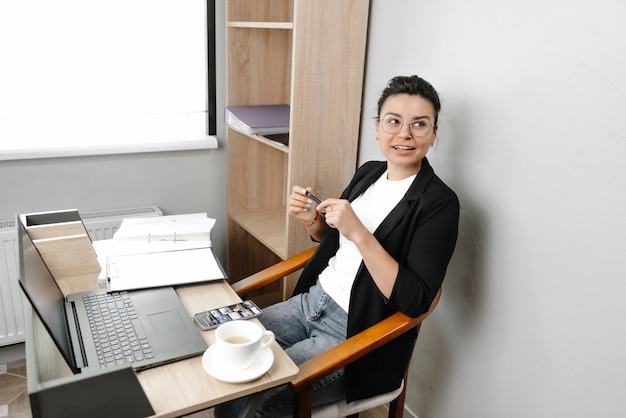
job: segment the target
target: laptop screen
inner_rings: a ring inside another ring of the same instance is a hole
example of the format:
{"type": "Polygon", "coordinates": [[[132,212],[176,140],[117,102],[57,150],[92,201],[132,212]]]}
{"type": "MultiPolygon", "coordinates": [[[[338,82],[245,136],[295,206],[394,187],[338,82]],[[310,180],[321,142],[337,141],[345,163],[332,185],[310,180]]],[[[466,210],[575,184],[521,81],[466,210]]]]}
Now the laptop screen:
{"type": "Polygon", "coordinates": [[[34,244],[27,233],[21,221],[17,219],[20,269],[20,285],[50,335],[59,349],[69,366],[76,372],[71,345],[65,310],[65,298],[34,244]]]}

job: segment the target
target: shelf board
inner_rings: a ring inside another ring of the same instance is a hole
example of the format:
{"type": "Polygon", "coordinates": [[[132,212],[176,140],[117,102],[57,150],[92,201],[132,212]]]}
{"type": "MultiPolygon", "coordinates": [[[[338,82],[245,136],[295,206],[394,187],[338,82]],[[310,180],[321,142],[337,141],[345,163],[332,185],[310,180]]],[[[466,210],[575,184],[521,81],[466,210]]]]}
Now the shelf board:
{"type": "Polygon", "coordinates": [[[259,22],[237,21],[228,22],[228,27],[247,28],[275,29],[293,29],[293,22],[259,22]]]}
{"type": "Polygon", "coordinates": [[[232,126],[228,125],[228,128],[241,134],[251,139],[262,143],[283,152],[289,154],[289,147],[280,143],[267,139],[260,135],[256,134],[249,134],[243,131],[232,126]]]}
{"type": "Polygon", "coordinates": [[[286,225],[286,206],[272,207],[241,211],[234,211],[230,212],[231,218],[245,230],[255,238],[262,243],[283,260],[287,258],[286,225]]]}
{"type": "Polygon", "coordinates": [[[259,135],[252,135],[254,136],[250,136],[255,140],[261,142],[269,146],[286,153],[288,154],[289,152],[289,148],[288,146],[283,144],[264,137],[259,135]]]}

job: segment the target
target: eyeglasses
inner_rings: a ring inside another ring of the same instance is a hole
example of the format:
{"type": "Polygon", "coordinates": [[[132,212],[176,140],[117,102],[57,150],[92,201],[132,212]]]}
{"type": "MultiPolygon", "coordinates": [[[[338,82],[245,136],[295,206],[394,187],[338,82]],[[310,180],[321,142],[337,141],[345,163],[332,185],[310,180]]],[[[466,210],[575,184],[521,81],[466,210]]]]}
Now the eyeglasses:
{"type": "MultiPolygon", "coordinates": [[[[408,126],[411,133],[414,137],[424,137],[429,134],[434,125],[432,125],[428,119],[417,119],[406,123],[408,126]]],[[[387,133],[394,134],[399,132],[405,124],[405,122],[397,116],[393,114],[387,114],[379,121],[381,122],[383,131],[387,133]]]]}

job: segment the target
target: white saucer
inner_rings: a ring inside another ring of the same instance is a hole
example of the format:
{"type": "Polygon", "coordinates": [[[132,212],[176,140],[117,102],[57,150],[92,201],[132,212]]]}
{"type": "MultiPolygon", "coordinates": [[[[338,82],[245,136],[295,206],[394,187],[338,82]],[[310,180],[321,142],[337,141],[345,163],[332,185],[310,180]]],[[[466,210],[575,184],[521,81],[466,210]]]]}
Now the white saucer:
{"type": "Polygon", "coordinates": [[[272,366],[274,360],[273,351],[269,348],[262,349],[257,358],[251,366],[243,370],[230,370],[225,368],[218,355],[216,354],[215,345],[211,345],[204,353],[202,359],[202,364],[205,371],[213,377],[221,381],[229,383],[242,383],[251,381],[257,379],[267,372],[272,366]]]}

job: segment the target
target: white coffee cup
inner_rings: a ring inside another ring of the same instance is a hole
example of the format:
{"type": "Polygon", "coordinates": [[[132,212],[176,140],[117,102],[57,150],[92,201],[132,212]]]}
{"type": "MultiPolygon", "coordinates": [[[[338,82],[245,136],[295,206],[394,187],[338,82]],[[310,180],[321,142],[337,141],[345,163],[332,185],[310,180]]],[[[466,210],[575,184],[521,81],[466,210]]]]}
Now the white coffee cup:
{"type": "Polygon", "coordinates": [[[273,331],[265,330],[259,325],[254,322],[246,320],[234,320],[220,325],[216,330],[215,335],[217,344],[216,349],[219,357],[223,363],[224,367],[234,370],[243,370],[251,366],[261,350],[265,349],[274,341],[275,337],[273,331]]]}

